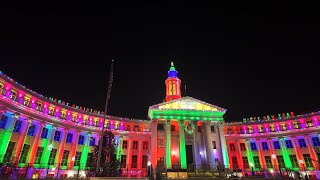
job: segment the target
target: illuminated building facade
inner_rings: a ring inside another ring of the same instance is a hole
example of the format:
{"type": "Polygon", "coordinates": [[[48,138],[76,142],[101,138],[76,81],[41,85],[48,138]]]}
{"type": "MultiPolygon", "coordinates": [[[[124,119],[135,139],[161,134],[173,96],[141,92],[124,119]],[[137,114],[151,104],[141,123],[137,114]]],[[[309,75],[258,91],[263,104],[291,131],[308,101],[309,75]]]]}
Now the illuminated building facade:
{"type": "Polygon", "coordinates": [[[246,118],[241,122],[226,124],[224,128],[224,132],[226,139],[229,158],[230,168],[235,169],[252,174],[252,171],[257,174],[264,170],[271,173],[271,175],[276,173],[286,175],[286,174],[293,175],[292,171],[300,171],[300,174],[304,177],[307,172],[308,176],[319,179],[320,142],[319,137],[320,128],[319,123],[320,112],[315,112],[295,116],[293,112],[288,113],[282,113],[275,116],[264,116],[263,118],[257,117],[246,118]]]}
{"type": "MultiPolygon", "coordinates": [[[[187,176],[187,171],[203,172],[205,169],[211,171],[225,171],[230,170],[249,175],[269,172],[273,174],[280,173],[284,175],[289,172],[288,168],[315,176],[319,168],[318,161],[320,154],[317,147],[320,147],[318,118],[319,112],[296,116],[292,113],[282,114],[277,119],[273,116],[260,118],[249,118],[240,123],[224,123],[223,117],[227,110],[190,97],[181,97],[181,81],[178,77],[178,73],[172,63],[165,82],[166,88],[166,96],[163,103],[150,106],[148,112],[148,120],[133,119],[110,116],[106,117],[105,128],[111,131],[115,136],[117,147],[117,158],[121,161],[122,176],[136,177],[147,176],[148,168],[157,169],[164,169],[168,172],[167,176],[173,178],[177,176],[181,178],[187,176]],[[179,173],[176,173],[175,169],[179,169],[179,173]]],[[[89,108],[72,105],[63,101],[43,96],[27,88],[0,72],[0,163],[15,162],[22,173],[26,173],[30,177],[36,175],[42,177],[72,177],[76,175],[85,176],[88,171],[92,155],[92,147],[98,143],[104,120],[103,113],[89,108]]]]}

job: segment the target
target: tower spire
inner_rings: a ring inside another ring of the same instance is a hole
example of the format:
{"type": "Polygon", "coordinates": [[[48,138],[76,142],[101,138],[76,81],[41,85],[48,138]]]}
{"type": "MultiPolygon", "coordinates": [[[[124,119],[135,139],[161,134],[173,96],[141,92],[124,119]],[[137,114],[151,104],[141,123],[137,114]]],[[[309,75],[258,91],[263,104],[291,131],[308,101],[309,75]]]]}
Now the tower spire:
{"type": "Polygon", "coordinates": [[[166,86],[166,96],[165,101],[168,101],[176,99],[181,98],[181,92],[180,88],[181,84],[181,80],[178,77],[178,71],[176,71],[175,67],[173,62],[171,62],[171,64],[170,68],[168,72],[168,77],[165,82],[166,86]]]}

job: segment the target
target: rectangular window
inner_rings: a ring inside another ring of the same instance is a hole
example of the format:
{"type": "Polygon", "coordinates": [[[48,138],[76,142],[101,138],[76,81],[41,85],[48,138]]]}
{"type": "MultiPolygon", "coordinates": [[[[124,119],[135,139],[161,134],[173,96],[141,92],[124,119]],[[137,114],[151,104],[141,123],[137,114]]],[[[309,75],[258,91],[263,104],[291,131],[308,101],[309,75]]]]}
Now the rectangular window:
{"type": "Polygon", "coordinates": [[[269,128],[271,132],[275,132],[275,126],[274,125],[270,125],[269,128]]]}
{"type": "Polygon", "coordinates": [[[82,152],[76,152],[75,161],[74,162],[74,166],[79,166],[80,165],[80,161],[82,152]]]}
{"type": "Polygon", "coordinates": [[[60,137],[61,133],[60,131],[55,131],[54,140],[55,141],[60,141],[60,137]]]}
{"type": "Polygon", "coordinates": [[[121,168],[126,168],[126,155],[121,155],[121,159],[120,164],[121,162],[121,168]]]}
{"type": "Polygon", "coordinates": [[[303,148],[307,147],[306,144],[305,139],[298,139],[299,144],[301,148],[303,148]]]}
{"type": "Polygon", "coordinates": [[[72,143],[73,135],[72,133],[67,133],[66,143],[72,143]]]}
{"type": "Polygon", "coordinates": [[[30,99],[29,98],[25,96],[24,99],[24,104],[23,102],[24,105],[29,107],[30,103],[30,99]]]}
{"type": "Polygon", "coordinates": [[[320,142],[319,137],[312,137],[312,139],[313,145],[317,147],[320,146],[320,142]]]}
{"type": "Polygon", "coordinates": [[[0,129],[5,129],[8,117],[9,116],[3,115],[2,116],[0,122],[0,129]]]}
{"type": "Polygon", "coordinates": [[[215,126],[211,126],[211,132],[214,133],[215,131],[215,126]]]}
{"type": "Polygon", "coordinates": [[[290,155],[290,160],[292,164],[293,168],[298,168],[299,166],[296,156],[297,155],[290,155]]]}
{"type": "Polygon", "coordinates": [[[293,148],[293,145],[291,140],[286,140],[285,139],[286,147],[290,149],[293,148]]]}
{"type": "Polygon", "coordinates": [[[42,104],[40,102],[36,102],[36,110],[38,111],[42,111],[42,104]]]}
{"type": "Polygon", "coordinates": [[[135,133],[136,132],[140,132],[140,128],[139,125],[135,125],[134,128],[135,133]]]}
{"type": "Polygon", "coordinates": [[[95,138],[94,137],[90,137],[90,141],[89,145],[92,146],[96,145],[95,144],[95,138]]]}
{"type": "Polygon", "coordinates": [[[26,163],[27,157],[29,152],[30,146],[29,144],[24,144],[22,149],[19,161],[21,163],[26,163]]]}
{"type": "Polygon", "coordinates": [[[277,155],[277,159],[279,167],[280,168],[285,168],[285,165],[284,160],[282,155],[277,155]]]}
{"type": "Polygon", "coordinates": [[[137,155],[132,155],[132,161],[131,168],[137,168],[137,155]]]}
{"type": "Polygon", "coordinates": [[[55,115],[54,110],[54,108],[50,107],[48,113],[49,115],[54,116],[55,115]]]}
{"type": "Polygon", "coordinates": [[[48,164],[51,165],[53,165],[54,164],[57,151],[57,149],[52,149],[50,153],[48,164]]]}
{"type": "Polygon", "coordinates": [[[86,167],[92,167],[93,163],[92,162],[94,161],[93,157],[93,153],[88,153],[88,159],[87,157],[86,167]]]}
{"type": "Polygon", "coordinates": [[[60,117],[62,119],[66,119],[66,113],[65,112],[61,112],[60,117]]]}
{"type": "Polygon", "coordinates": [[[274,149],[278,149],[276,150],[281,149],[279,141],[275,141],[273,142],[274,146],[274,149]]]}
{"type": "Polygon", "coordinates": [[[256,151],[257,149],[256,143],[255,142],[251,142],[250,145],[251,145],[251,149],[252,151],[256,151]]]}
{"type": "Polygon", "coordinates": [[[163,131],[164,129],[164,124],[158,124],[157,126],[157,130],[163,131]]]}
{"type": "Polygon", "coordinates": [[[41,135],[42,140],[43,139],[47,139],[48,133],[48,128],[43,127],[41,135]]]}
{"type": "Polygon", "coordinates": [[[148,143],[149,142],[145,141],[143,143],[143,149],[146,150],[148,149],[148,143]]]}
{"type": "Polygon", "coordinates": [[[216,141],[212,141],[213,149],[216,149],[216,141]]]}
{"type": "Polygon", "coordinates": [[[234,143],[230,143],[230,151],[235,151],[235,144],[234,143]]]}
{"type": "Polygon", "coordinates": [[[245,143],[240,143],[240,147],[241,151],[246,151],[245,143]]]}
{"type": "Polygon", "coordinates": [[[133,147],[131,148],[135,149],[138,149],[138,141],[133,141],[133,147]]]}
{"type": "Polygon", "coordinates": [[[61,164],[63,166],[67,166],[68,162],[69,152],[68,150],[64,150],[62,159],[61,164]]]}
{"type": "Polygon", "coordinates": [[[171,125],[171,131],[175,131],[175,125],[171,125]]]}
{"type": "Polygon", "coordinates": [[[310,156],[310,154],[303,154],[303,156],[305,163],[306,167],[313,167],[312,160],[310,156]]]}
{"type": "Polygon", "coordinates": [[[22,121],[18,120],[17,120],[14,127],[13,132],[20,133],[21,128],[22,124],[22,121]]]}
{"type": "Polygon", "coordinates": [[[158,138],[157,143],[158,148],[163,148],[163,139],[159,139],[158,138]]]}
{"type": "Polygon", "coordinates": [[[80,145],[84,145],[84,136],[83,135],[79,135],[78,144],[80,145]]]}
{"type": "Polygon", "coordinates": [[[254,164],[255,168],[261,168],[260,161],[259,160],[259,156],[253,156],[254,164]]]}
{"type": "Polygon", "coordinates": [[[126,127],[126,131],[130,131],[131,129],[130,125],[127,125],[126,127]]]}
{"type": "Polygon", "coordinates": [[[3,162],[11,162],[11,157],[15,146],[15,142],[10,141],[7,148],[6,152],[4,156],[3,162]]]}
{"type": "Polygon", "coordinates": [[[313,123],[312,120],[308,120],[306,121],[307,127],[313,127],[313,123]]]}
{"type": "Polygon", "coordinates": [[[38,147],[35,159],[35,164],[40,164],[42,155],[43,153],[44,147],[38,147]]]}
{"type": "Polygon", "coordinates": [[[147,157],[147,155],[143,155],[142,158],[142,168],[147,168],[148,155],[147,157]]]}
{"type": "Polygon", "coordinates": [[[273,168],[272,161],[270,156],[265,156],[265,159],[267,168],[273,168]]]}
{"type": "Polygon", "coordinates": [[[244,168],[247,169],[249,168],[249,164],[248,159],[247,157],[242,157],[243,163],[244,168]]]}
{"type": "Polygon", "coordinates": [[[237,157],[232,157],[232,160],[233,168],[239,168],[237,160],[237,157]]]}
{"type": "Polygon", "coordinates": [[[295,129],[300,129],[300,125],[299,122],[293,122],[293,125],[295,129]]]}
{"type": "Polygon", "coordinates": [[[201,126],[197,126],[197,131],[201,133],[201,126]]]}
{"type": "Polygon", "coordinates": [[[163,167],[164,165],[164,157],[158,157],[157,160],[157,164],[159,167],[163,167]]]}
{"type": "Polygon", "coordinates": [[[262,145],[262,149],[264,150],[268,150],[268,146],[267,142],[263,142],[261,143],[262,145]]]}
{"type": "Polygon", "coordinates": [[[123,140],[122,147],[123,149],[127,149],[127,142],[128,144],[127,140],[123,140]]]}
{"type": "Polygon", "coordinates": [[[13,90],[11,90],[11,93],[10,98],[15,101],[17,98],[17,92],[13,90]]]}
{"type": "Polygon", "coordinates": [[[35,125],[31,125],[28,129],[27,136],[34,136],[35,130],[36,125],[35,127],[35,125]]]}

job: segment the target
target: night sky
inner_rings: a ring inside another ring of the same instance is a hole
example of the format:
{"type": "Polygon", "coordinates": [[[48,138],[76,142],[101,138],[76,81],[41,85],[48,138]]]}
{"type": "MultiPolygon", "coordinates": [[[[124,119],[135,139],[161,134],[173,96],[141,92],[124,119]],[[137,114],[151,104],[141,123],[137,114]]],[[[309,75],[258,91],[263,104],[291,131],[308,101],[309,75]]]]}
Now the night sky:
{"type": "Polygon", "coordinates": [[[225,117],[226,121],[241,121],[243,117],[260,116],[292,111],[296,114],[320,110],[319,79],[320,68],[318,62],[320,57],[319,44],[319,13],[316,4],[268,4],[264,5],[242,4],[182,4],[178,3],[164,4],[121,4],[97,3],[85,1],[92,4],[45,4],[40,8],[34,4],[21,3],[9,8],[1,7],[0,44],[0,70],[23,85],[45,96],[60,99],[70,103],[103,111],[106,97],[110,64],[114,58],[114,78],[111,99],[109,103],[108,114],[123,117],[147,119],[148,106],[163,102],[165,95],[165,80],[172,60],[182,81],[182,94],[228,109],[225,117]],[[187,90],[183,90],[186,84],[187,90]]]}

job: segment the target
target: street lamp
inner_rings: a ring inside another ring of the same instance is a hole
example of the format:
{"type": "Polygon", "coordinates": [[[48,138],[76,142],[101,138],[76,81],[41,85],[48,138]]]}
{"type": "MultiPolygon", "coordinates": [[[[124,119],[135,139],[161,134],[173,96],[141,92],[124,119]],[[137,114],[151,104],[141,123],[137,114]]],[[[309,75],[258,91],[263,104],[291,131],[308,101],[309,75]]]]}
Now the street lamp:
{"type": "Polygon", "coordinates": [[[147,163],[147,169],[148,167],[147,173],[148,171],[148,177],[152,176],[151,175],[151,162],[149,160],[147,163]]]}
{"type": "Polygon", "coordinates": [[[249,164],[251,168],[252,174],[252,176],[256,175],[254,173],[254,167],[253,169],[254,165],[251,161],[250,164],[249,164]]]}
{"type": "MultiPolygon", "coordinates": [[[[47,169],[46,177],[47,179],[48,175],[50,165],[50,161],[49,159],[47,169]]],[[[53,148],[53,146],[51,143],[48,147],[48,151],[51,152],[53,148]]]]}
{"type": "Polygon", "coordinates": [[[299,162],[302,166],[304,170],[306,175],[305,176],[306,179],[308,179],[307,171],[304,165],[303,159],[302,161],[300,158],[299,162]]]}

